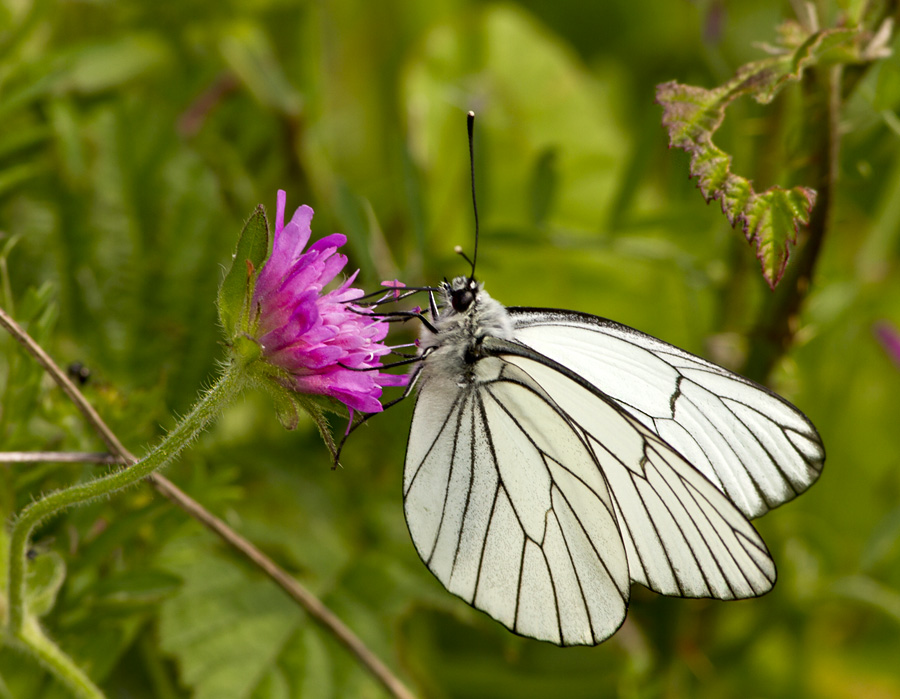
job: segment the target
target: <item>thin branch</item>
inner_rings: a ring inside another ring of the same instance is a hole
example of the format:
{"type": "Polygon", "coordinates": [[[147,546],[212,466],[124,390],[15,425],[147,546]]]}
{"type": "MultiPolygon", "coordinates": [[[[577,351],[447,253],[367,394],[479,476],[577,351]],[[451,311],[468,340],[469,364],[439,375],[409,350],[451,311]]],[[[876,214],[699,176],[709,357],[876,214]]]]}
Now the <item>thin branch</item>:
{"type": "MultiPolygon", "coordinates": [[[[413,699],[414,695],[366,645],[332,612],[310,592],[251,543],[160,474],[153,474],[147,478],[157,491],[216,534],[254,564],[277,584],[311,616],[349,650],[370,673],[397,699],[413,699]]],[[[111,451],[125,463],[133,463],[138,459],[127,450],[67,375],[31,337],[0,307],[0,323],[50,375],[72,401],[111,451]]]]}
{"type": "Polygon", "coordinates": [[[128,463],[121,456],[103,452],[65,452],[32,451],[28,452],[0,452],[0,463],[91,463],[109,465],[124,465],[128,463]]]}
{"type": "Polygon", "coordinates": [[[180,116],[177,123],[177,129],[179,134],[184,137],[192,137],[199,131],[209,114],[232,92],[236,90],[240,83],[234,74],[224,73],[217,78],[210,87],[199,96],[180,116]]]}

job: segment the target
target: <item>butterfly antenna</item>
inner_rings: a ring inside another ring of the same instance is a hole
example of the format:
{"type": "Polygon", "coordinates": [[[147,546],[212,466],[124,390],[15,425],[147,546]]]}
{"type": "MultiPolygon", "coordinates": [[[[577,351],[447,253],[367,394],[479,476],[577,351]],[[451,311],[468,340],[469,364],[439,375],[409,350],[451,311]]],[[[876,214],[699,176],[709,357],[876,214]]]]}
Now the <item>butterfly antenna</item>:
{"type": "MultiPolygon", "coordinates": [[[[467,123],[468,141],[470,161],[471,184],[475,229],[475,243],[474,252],[471,262],[471,272],[470,279],[474,281],[475,270],[477,259],[479,232],[479,227],[476,196],[475,183],[474,142],[474,125],[475,115],[474,111],[467,112],[467,123]]],[[[469,259],[463,254],[464,259],[469,259]]]]}
{"type": "Polygon", "coordinates": [[[472,275],[474,278],[474,264],[473,262],[464,251],[461,246],[458,245],[454,247],[454,252],[463,258],[467,262],[469,263],[472,268],[472,275]]]}

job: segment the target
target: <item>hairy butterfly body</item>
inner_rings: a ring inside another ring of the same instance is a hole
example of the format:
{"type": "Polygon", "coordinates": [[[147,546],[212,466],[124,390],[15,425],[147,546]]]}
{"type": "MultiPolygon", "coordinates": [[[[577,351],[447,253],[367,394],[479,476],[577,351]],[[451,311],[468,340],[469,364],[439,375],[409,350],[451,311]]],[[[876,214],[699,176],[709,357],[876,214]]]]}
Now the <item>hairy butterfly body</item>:
{"type": "Polygon", "coordinates": [[[817,431],[801,412],[764,387],[643,333],[595,316],[569,311],[502,307],[470,275],[442,285],[442,303],[423,333],[415,376],[418,391],[407,451],[403,483],[405,516],[418,554],[444,586],[517,633],[562,645],[597,644],[612,635],[625,619],[632,581],[666,595],[736,599],[764,595],[775,582],[775,567],[766,546],[748,520],[796,496],[815,481],[822,469],[825,454],[817,431]]]}

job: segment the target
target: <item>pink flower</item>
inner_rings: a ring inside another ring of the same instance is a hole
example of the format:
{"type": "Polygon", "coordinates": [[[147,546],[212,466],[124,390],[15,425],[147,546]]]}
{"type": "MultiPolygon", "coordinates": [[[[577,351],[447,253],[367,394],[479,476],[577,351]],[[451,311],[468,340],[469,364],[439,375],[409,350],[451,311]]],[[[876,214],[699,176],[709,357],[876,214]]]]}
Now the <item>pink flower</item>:
{"type": "Polygon", "coordinates": [[[365,310],[349,302],[364,295],[362,290],[351,287],[358,270],[336,288],[326,292],[325,288],[345,267],[348,258],[336,251],[347,241],[343,234],[332,234],[317,241],[304,251],[311,234],[312,209],[304,205],[297,209],[289,223],[284,225],[286,192],[278,190],[276,222],[272,252],[260,270],[253,293],[251,326],[262,349],[263,358],[284,372],[281,383],[302,394],[317,394],[337,399],[353,410],[376,413],[382,410],[380,399],[383,386],[406,385],[408,376],[383,373],[374,368],[381,366],[381,358],[391,351],[383,342],[389,326],[365,310]]]}
{"type": "Polygon", "coordinates": [[[894,325],[886,321],[879,321],[873,328],[875,335],[892,360],[900,367],[900,335],[894,325]]]}

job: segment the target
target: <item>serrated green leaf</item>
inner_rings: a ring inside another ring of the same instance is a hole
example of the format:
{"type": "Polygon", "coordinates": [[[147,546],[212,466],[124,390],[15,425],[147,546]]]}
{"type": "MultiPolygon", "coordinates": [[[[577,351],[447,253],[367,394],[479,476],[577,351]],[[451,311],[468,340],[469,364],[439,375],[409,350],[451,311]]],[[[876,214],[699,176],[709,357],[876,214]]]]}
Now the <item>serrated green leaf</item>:
{"type": "Polygon", "coordinates": [[[843,63],[860,63],[869,60],[865,49],[872,36],[860,28],[834,28],[808,33],[797,22],[787,22],[780,27],[781,51],[779,55],[742,66],[733,79],[718,87],[709,90],[672,81],[657,86],[656,100],[663,108],[662,122],[668,131],[670,147],[677,147],[691,154],[690,175],[698,178],[698,187],[707,201],[717,200],[732,226],[740,224],[747,239],[755,248],[766,281],[773,289],[782,278],[799,225],[806,225],[816,198],[815,190],[798,185],[788,191],[776,186],[757,194],[749,180],[731,172],[732,157],[713,144],[712,137],[723,121],[726,109],[735,98],[748,94],[761,104],[768,104],[786,84],[800,80],[805,68],[843,63]]]}
{"type": "Polygon", "coordinates": [[[162,604],[159,631],[161,647],[175,657],[183,682],[192,688],[195,699],[235,699],[249,697],[275,667],[280,655],[303,622],[303,614],[282,591],[266,579],[248,574],[242,567],[205,550],[201,540],[196,537],[175,540],[166,549],[161,560],[165,567],[184,581],[180,592],[162,604]]]}
{"type": "Polygon", "coordinates": [[[269,242],[268,225],[264,209],[261,204],[247,221],[242,230],[233,256],[231,265],[219,288],[217,303],[220,321],[230,341],[246,320],[253,286],[257,274],[268,254],[269,242]]]}
{"type": "Polygon", "coordinates": [[[740,222],[749,242],[755,246],[767,280],[773,288],[783,275],[789,255],[789,247],[796,243],[796,234],[799,224],[807,225],[816,197],[815,191],[807,188],[797,187],[788,191],[778,188],[772,188],[758,195],[754,195],[745,203],[740,222]]]}
{"type": "Polygon", "coordinates": [[[862,62],[863,43],[869,36],[858,28],[850,29],[841,29],[833,28],[810,34],[793,50],[777,56],[748,64],[739,70],[735,79],[740,94],[749,93],[761,104],[768,104],[786,84],[800,79],[805,68],[815,66],[826,66],[838,63],[855,63],[862,62]]]}
{"type": "MultiPolygon", "coordinates": [[[[796,187],[788,191],[775,187],[760,193],[755,192],[750,181],[731,172],[732,157],[713,144],[712,136],[722,123],[726,106],[742,91],[729,85],[711,90],[670,82],[657,87],[657,101],[664,107],[663,122],[670,134],[670,146],[681,148],[691,155],[690,174],[698,179],[698,187],[707,201],[717,200],[731,226],[740,225],[748,241],[754,246],[766,280],[773,288],[782,277],[789,255],[790,246],[795,242],[798,225],[807,223],[816,195],[813,190],[805,187],[796,187]],[[794,215],[785,218],[786,211],[794,215]]],[[[742,90],[749,91],[761,83],[745,80],[742,90]]]]}

